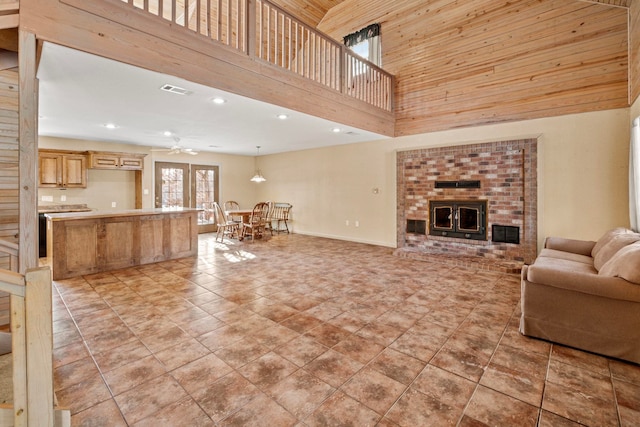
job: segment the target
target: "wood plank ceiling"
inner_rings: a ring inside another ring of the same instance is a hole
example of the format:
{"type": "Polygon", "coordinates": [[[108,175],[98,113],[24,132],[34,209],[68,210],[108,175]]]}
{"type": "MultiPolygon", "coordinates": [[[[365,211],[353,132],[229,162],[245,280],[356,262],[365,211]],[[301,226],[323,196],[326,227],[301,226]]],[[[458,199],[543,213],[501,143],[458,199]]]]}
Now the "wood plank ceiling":
{"type": "Polygon", "coordinates": [[[318,29],[339,40],[346,34],[375,22],[382,26],[382,67],[396,76],[396,135],[406,135],[448,129],[624,107],[628,107],[628,14],[629,0],[574,1],[560,0],[479,0],[473,2],[456,0],[406,0],[402,2],[390,2],[386,0],[344,0],[330,9],[318,25],[318,29]]]}

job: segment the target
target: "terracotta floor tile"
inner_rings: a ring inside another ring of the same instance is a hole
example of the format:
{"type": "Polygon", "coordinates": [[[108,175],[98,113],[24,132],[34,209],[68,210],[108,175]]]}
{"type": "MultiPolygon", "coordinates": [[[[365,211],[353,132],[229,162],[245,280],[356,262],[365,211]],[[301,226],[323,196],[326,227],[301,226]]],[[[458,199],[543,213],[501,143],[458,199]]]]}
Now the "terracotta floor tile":
{"type": "Polygon", "coordinates": [[[87,357],[54,369],[54,384],[55,382],[54,390],[57,390],[68,387],[99,375],[99,372],[92,358],[87,357]]]}
{"type": "Polygon", "coordinates": [[[542,405],[543,409],[569,419],[584,424],[603,425],[613,425],[617,424],[616,404],[610,400],[604,400],[587,395],[582,392],[551,382],[547,382],[544,393],[542,405]]]}
{"type": "Polygon", "coordinates": [[[112,398],[91,407],[71,416],[71,425],[79,427],[127,427],[127,424],[122,416],[118,407],[112,398]]]}
{"type": "Polygon", "coordinates": [[[523,401],[537,407],[541,405],[542,398],[545,381],[535,373],[524,372],[508,368],[491,362],[480,380],[480,384],[486,387],[523,401]]]}
{"type": "Polygon", "coordinates": [[[370,368],[365,368],[352,377],[348,382],[340,388],[343,392],[383,416],[406,389],[405,385],[390,378],[377,371],[370,368]]]}
{"type": "Polygon", "coordinates": [[[622,361],[616,360],[611,360],[609,361],[611,372],[613,377],[620,380],[632,383],[636,385],[640,385],[640,365],[622,361]]]}
{"type": "Polygon", "coordinates": [[[476,388],[476,383],[431,365],[427,365],[414,382],[411,387],[426,395],[442,402],[452,408],[456,408],[463,409],[467,403],[476,388]]]}
{"type": "Polygon", "coordinates": [[[55,348],[53,351],[53,365],[54,369],[63,365],[88,357],[89,355],[88,351],[85,346],[83,342],[77,342],[61,347],[55,348]]]}
{"type": "Polygon", "coordinates": [[[270,387],[297,370],[298,367],[275,353],[270,352],[266,354],[238,369],[238,372],[255,385],[262,389],[270,387]]]}
{"type": "Polygon", "coordinates": [[[322,321],[316,318],[303,313],[301,313],[290,317],[279,323],[301,334],[303,334],[312,329],[322,325],[322,321]]]}
{"type": "Polygon", "coordinates": [[[612,383],[609,375],[603,375],[597,372],[576,366],[569,365],[554,360],[550,360],[547,381],[567,387],[584,394],[588,396],[610,401],[614,399],[612,383]]]}
{"type": "Polygon", "coordinates": [[[568,419],[547,411],[542,410],[539,418],[538,427],[579,427],[583,425],[568,419]]]}
{"type": "Polygon", "coordinates": [[[536,426],[538,415],[538,408],[518,400],[482,386],[479,386],[474,394],[465,410],[464,414],[469,417],[489,425],[522,426],[536,426]]]}
{"type": "Polygon", "coordinates": [[[170,371],[209,354],[210,353],[208,349],[195,339],[190,339],[190,340],[182,342],[174,346],[155,353],[155,357],[161,362],[167,371],[170,371]]]}
{"type": "Polygon", "coordinates": [[[351,333],[341,328],[327,323],[322,323],[322,324],[307,331],[305,335],[314,339],[320,343],[328,347],[332,347],[342,341],[348,338],[351,334],[351,333]]]}
{"type": "Polygon", "coordinates": [[[232,368],[225,363],[214,354],[209,354],[201,358],[193,361],[171,372],[171,374],[186,391],[193,395],[202,389],[213,383],[224,376],[232,372],[232,368]]]}
{"type": "Polygon", "coordinates": [[[170,404],[145,418],[133,424],[133,427],[149,427],[172,426],[207,427],[212,427],[216,424],[204,412],[191,397],[186,397],[182,399],[170,404]]]}
{"type": "Polygon", "coordinates": [[[238,374],[233,372],[212,383],[206,384],[203,388],[191,394],[201,408],[216,422],[218,422],[232,414],[261,394],[258,388],[238,374]]]}
{"type": "Polygon", "coordinates": [[[219,426],[234,426],[239,427],[264,425],[267,419],[270,426],[286,427],[293,426],[297,423],[297,419],[285,409],[277,403],[265,395],[259,395],[248,404],[232,415],[219,422],[219,426]]]}
{"type": "Polygon", "coordinates": [[[302,367],[326,352],[329,349],[308,336],[300,336],[273,350],[288,360],[300,367],[302,367]]]}
{"type": "Polygon", "coordinates": [[[138,385],[165,374],[165,367],[152,356],[146,357],[114,369],[103,374],[106,382],[114,396],[118,395],[138,385]]]}
{"type": "Polygon", "coordinates": [[[381,345],[388,346],[404,333],[404,331],[396,327],[377,322],[373,322],[366,325],[356,332],[356,334],[368,340],[371,340],[381,345]]]}
{"type": "Polygon", "coordinates": [[[308,372],[334,387],[339,387],[355,374],[363,366],[361,363],[349,358],[349,357],[330,349],[306,365],[304,369],[308,372]]]}
{"type": "Polygon", "coordinates": [[[250,338],[246,338],[231,344],[215,352],[216,355],[227,364],[236,369],[252,361],[269,352],[269,348],[262,345],[255,340],[250,338]]]}
{"type": "Polygon", "coordinates": [[[373,361],[370,366],[374,369],[397,381],[406,385],[409,385],[425,367],[426,363],[422,361],[406,355],[391,348],[386,348],[383,352],[378,355],[373,361]]]}
{"type": "Polygon", "coordinates": [[[183,388],[169,375],[164,375],[144,383],[126,392],[115,397],[116,402],[120,408],[128,424],[133,424],[143,419],[164,409],[169,405],[187,396],[183,388]]]}
{"type": "Polygon", "coordinates": [[[424,261],[419,262],[392,256],[390,248],[293,234],[281,234],[254,242],[215,242],[212,234],[199,235],[199,256],[53,282],[54,356],[57,396],[61,405],[70,407],[75,425],[115,425],[133,425],[292,425],[298,427],[337,425],[378,425],[382,427],[445,425],[476,427],[494,425],[534,425],[540,414],[539,426],[569,426],[577,424],[635,426],[640,424],[640,366],[523,336],[518,332],[520,312],[520,277],[424,261]],[[102,375],[117,395],[115,401],[102,375]]]}
{"type": "Polygon", "coordinates": [[[277,402],[299,419],[303,419],[316,409],[329,396],[336,390],[333,387],[308,373],[303,370],[299,370],[269,388],[267,393],[275,398],[277,402]]]}
{"type": "Polygon", "coordinates": [[[410,388],[386,414],[386,418],[402,427],[429,426],[436,426],[455,425],[462,414],[462,409],[453,407],[444,403],[433,397],[425,395],[414,389],[410,388]]]}
{"type": "Polygon", "coordinates": [[[351,335],[333,347],[333,349],[361,363],[366,364],[377,356],[385,347],[381,345],[356,335],[351,335]]]}
{"type": "Polygon", "coordinates": [[[62,389],[56,390],[56,396],[61,405],[70,408],[72,415],[87,409],[112,397],[106,385],[100,376],[93,376],[83,381],[62,389]]]}
{"type": "Polygon", "coordinates": [[[107,351],[93,354],[94,359],[102,372],[105,373],[111,371],[111,370],[146,357],[152,354],[138,339],[133,339],[122,345],[107,351]]]}
{"type": "Polygon", "coordinates": [[[370,427],[375,426],[380,416],[370,409],[341,392],[338,391],[325,401],[317,410],[304,420],[304,424],[310,427],[312,427],[351,425],[361,427],[370,427]]]}

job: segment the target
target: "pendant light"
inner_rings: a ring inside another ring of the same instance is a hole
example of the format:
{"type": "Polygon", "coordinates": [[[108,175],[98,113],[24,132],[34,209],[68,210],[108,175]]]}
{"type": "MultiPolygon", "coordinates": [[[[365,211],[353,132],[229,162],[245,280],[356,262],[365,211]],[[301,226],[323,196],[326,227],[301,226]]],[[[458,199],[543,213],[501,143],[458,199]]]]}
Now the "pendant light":
{"type": "Polygon", "coordinates": [[[257,150],[256,160],[255,161],[256,167],[256,171],[255,175],[251,178],[251,181],[254,182],[258,183],[266,181],[266,180],[261,173],[261,172],[258,166],[258,159],[260,146],[256,146],[257,150]]]}

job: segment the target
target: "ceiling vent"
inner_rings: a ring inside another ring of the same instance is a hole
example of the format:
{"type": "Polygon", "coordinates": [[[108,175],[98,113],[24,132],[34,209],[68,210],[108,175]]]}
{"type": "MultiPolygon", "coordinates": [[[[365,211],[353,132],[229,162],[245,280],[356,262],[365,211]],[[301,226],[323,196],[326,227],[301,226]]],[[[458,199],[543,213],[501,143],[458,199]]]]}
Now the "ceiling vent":
{"type": "Polygon", "coordinates": [[[169,84],[165,84],[160,88],[161,90],[177,94],[184,95],[189,95],[194,93],[190,91],[180,87],[169,84]]]}

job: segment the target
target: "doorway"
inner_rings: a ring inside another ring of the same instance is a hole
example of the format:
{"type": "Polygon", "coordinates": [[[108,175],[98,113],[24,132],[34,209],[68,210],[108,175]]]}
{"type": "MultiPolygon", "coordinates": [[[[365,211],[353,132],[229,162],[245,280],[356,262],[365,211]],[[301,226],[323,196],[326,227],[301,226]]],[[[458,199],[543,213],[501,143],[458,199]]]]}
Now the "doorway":
{"type": "Polygon", "coordinates": [[[185,163],[169,162],[155,162],[155,208],[164,208],[188,207],[200,209],[198,216],[198,229],[199,233],[211,232],[215,231],[215,217],[213,207],[213,202],[219,202],[219,167],[208,165],[194,165],[185,163]]]}

